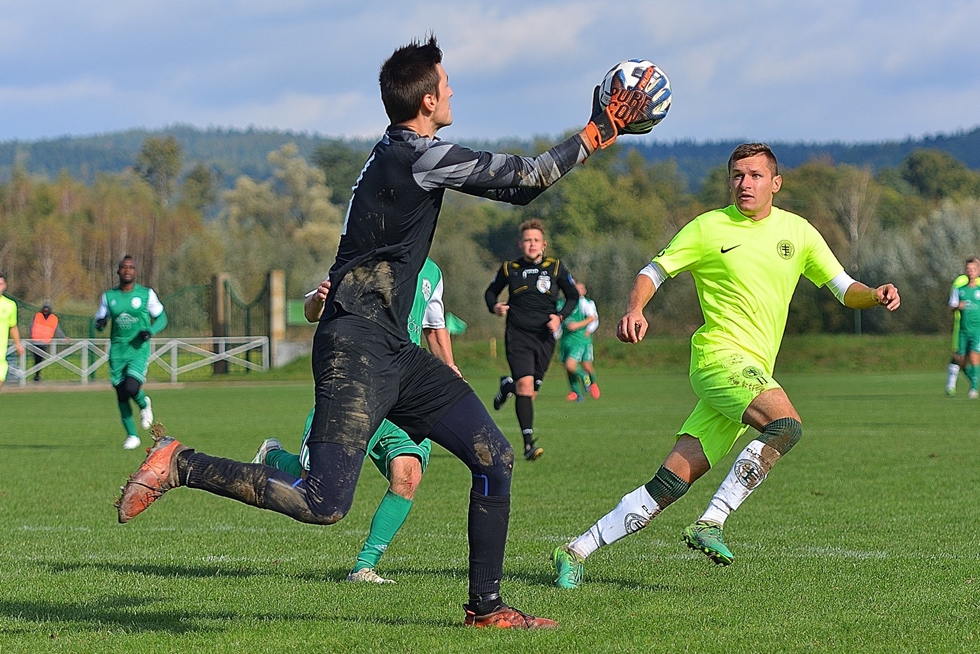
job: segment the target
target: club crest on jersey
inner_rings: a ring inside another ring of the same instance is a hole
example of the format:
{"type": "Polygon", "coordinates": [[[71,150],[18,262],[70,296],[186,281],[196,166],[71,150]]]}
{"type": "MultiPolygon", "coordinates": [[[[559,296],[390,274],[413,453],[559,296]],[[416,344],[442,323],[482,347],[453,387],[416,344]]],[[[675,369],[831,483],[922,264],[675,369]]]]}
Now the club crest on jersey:
{"type": "Polygon", "coordinates": [[[541,293],[547,293],[550,291],[552,282],[550,277],[546,274],[541,274],[538,278],[536,284],[536,289],[541,293]]]}
{"type": "Polygon", "coordinates": [[[777,245],[777,252],[782,259],[789,260],[795,255],[795,246],[790,241],[783,239],[777,245]]]}
{"type": "Polygon", "coordinates": [[[431,298],[432,292],[432,285],[430,279],[423,279],[421,289],[423,297],[427,301],[431,298]]]}
{"type": "Polygon", "coordinates": [[[142,306],[142,301],[140,297],[133,297],[131,300],[131,307],[134,309],[138,309],[142,306]]]}

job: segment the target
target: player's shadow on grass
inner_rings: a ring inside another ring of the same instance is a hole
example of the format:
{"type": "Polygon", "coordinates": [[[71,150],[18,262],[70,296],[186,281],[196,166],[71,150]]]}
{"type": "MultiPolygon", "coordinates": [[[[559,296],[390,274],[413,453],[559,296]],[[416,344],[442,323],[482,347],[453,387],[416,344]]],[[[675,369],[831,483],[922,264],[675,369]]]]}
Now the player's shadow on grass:
{"type": "Polygon", "coordinates": [[[89,569],[95,569],[123,574],[137,574],[170,578],[177,577],[200,578],[225,577],[243,578],[279,574],[275,569],[228,565],[230,566],[215,565],[199,566],[163,564],[129,564],[107,563],[50,563],[45,565],[50,572],[55,573],[82,571],[89,569]]]}
{"type": "MultiPolygon", "coordinates": [[[[147,606],[163,600],[136,596],[118,596],[106,598],[102,597],[88,601],[62,602],[0,600],[0,616],[42,624],[45,630],[74,627],[102,632],[109,626],[132,632],[167,632],[175,635],[214,630],[193,624],[197,620],[204,619],[222,621],[241,617],[229,612],[192,613],[171,609],[147,610],[147,606]]],[[[35,630],[25,629],[25,633],[35,630]]]]}

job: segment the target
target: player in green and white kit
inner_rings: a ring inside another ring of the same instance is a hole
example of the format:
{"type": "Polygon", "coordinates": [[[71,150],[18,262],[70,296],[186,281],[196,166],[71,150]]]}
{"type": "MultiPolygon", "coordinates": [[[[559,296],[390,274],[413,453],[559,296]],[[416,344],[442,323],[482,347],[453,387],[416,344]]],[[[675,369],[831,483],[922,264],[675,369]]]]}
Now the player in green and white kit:
{"type": "MultiPolygon", "coordinates": [[[[385,419],[367,444],[367,457],[389,481],[389,488],[373,517],[368,537],[347,580],[354,582],[393,583],[391,579],[382,578],[375,570],[383,554],[406,519],[413,502],[414,495],[429,460],[431,444],[428,438],[417,444],[402,430],[385,419]]],[[[459,373],[454,363],[443,303],[442,272],[432,260],[427,258],[418,277],[416,294],[408,321],[409,337],[418,345],[424,333],[430,351],[459,373]]],[[[284,450],[277,439],[266,439],[252,461],[278,468],[296,477],[304,476],[309,467],[309,454],[307,446],[314,414],[312,410],[307,417],[300,453],[296,455],[284,450]]],[[[326,281],[306,300],[306,318],[314,323],[319,317],[330,285],[326,281]]]]}
{"type": "MultiPolygon", "coordinates": [[[[948,397],[955,397],[956,393],[956,384],[961,367],[958,355],[960,331],[960,310],[953,308],[953,314],[952,337],[952,355],[948,365],[947,371],[948,377],[945,392],[948,397]]],[[[951,295],[959,288],[969,283],[969,277],[965,274],[956,277],[951,286],[951,295]]]]}
{"type": "Polygon", "coordinates": [[[692,548],[704,552],[713,562],[728,565],[734,557],[722,539],[722,527],[727,518],[765,478],[774,463],[802,438],[802,424],[795,408],[772,374],[792,296],[801,274],[818,286],[828,285],[840,302],[851,308],[862,309],[882,305],[893,311],[901,304],[897,290],[891,283],[872,289],[849,277],[817,231],[805,219],[772,206],[773,196],[782,185],[775,157],[765,144],[743,144],[735,149],[728,164],[733,205],[703,214],[683,227],[668,244],[636,278],[626,312],[616,331],[621,341],[634,344],[642,340],[649,326],[641,311],[664,281],[686,270],[693,275],[705,324],[692,336],[691,383],[700,401],[677,435],[676,444],[653,479],[622,498],[618,506],[571,543],[556,548],[551,555],[558,571],[557,586],[570,589],[580,584],[584,559],[597,550],[647,526],[664,508],[685,494],[691,485],[729,452],[739,436],[750,426],[760,432],[741,453],[700,519],[683,531],[683,540],[692,548]]]}
{"type": "MultiPolygon", "coordinates": [[[[964,370],[970,382],[969,398],[976,399],[980,396],[978,389],[980,382],[980,284],[977,279],[980,274],[980,260],[974,257],[966,261],[965,270],[968,281],[966,285],[953,288],[949,300],[950,308],[959,315],[958,338],[956,353],[957,362],[964,370]]],[[[948,387],[947,394],[951,395],[948,387]]],[[[955,379],[953,394],[955,392],[955,379]]]]}
{"type": "Polygon", "coordinates": [[[167,317],[163,306],[154,290],[137,284],[135,260],[129,255],[125,255],[119,262],[117,271],[119,286],[104,292],[101,297],[99,308],[95,316],[97,331],[103,331],[110,319],[112,323],[110,334],[109,369],[110,381],[116,392],[120,415],[127,435],[123,445],[124,449],[136,449],[141,443],[137,435],[130,400],[135,401],[140,410],[141,427],[146,430],[151,427],[153,419],[151,402],[141,388],[145,382],[150,350],[149,339],[167,326],[167,317]]]}
{"type": "MultiPolygon", "coordinates": [[[[562,323],[559,350],[559,356],[564,365],[570,388],[570,392],[566,399],[570,401],[583,401],[587,392],[595,399],[599,399],[600,393],[593,364],[594,353],[592,336],[598,327],[599,321],[594,301],[586,297],[587,288],[583,282],[576,282],[575,286],[580,295],[575,308],[562,323]]],[[[564,304],[564,299],[560,299],[556,308],[559,312],[564,304]]]]}

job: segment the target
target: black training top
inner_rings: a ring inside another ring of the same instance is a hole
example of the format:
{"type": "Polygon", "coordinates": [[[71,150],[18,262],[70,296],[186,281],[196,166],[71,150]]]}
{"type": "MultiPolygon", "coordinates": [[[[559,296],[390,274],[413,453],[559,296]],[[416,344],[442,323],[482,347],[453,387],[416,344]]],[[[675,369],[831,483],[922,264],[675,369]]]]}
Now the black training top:
{"type": "Polygon", "coordinates": [[[504,261],[496,276],[485,292],[485,299],[488,309],[492,312],[502,290],[507,286],[509,293],[507,319],[507,326],[534,333],[547,331],[546,325],[551,314],[560,314],[564,321],[576,306],[579,294],[571,274],[558,258],[544,257],[540,263],[532,263],[523,258],[515,261],[504,261]],[[560,312],[556,310],[559,288],[565,296],[565,302],[560,312]]]}
{"type": "Polygon", "coordinates": [[[516,204],[527,204],[587,157],[588,151],[577,134],[535,158],[475,151],[458,145],[419,135],[403,126],[388,126],[384,136],[375,146],[356,183],[343,228],[336,260],[330,271],[331,289],[320,320],[326,320],[342,315],[356,315],[377,323],[396,337],[407,340],[407,320],[414,298],[418,274],[430,249],[445,189],[454,189],[468,194],[516,204]]]}

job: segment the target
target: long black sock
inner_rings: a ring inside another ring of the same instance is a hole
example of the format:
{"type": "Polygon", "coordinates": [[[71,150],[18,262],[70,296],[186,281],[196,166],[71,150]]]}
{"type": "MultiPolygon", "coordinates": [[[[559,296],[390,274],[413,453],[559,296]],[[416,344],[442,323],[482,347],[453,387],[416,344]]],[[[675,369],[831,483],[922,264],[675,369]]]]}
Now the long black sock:
{"type": "Polygon", "coordinates": [[[517,395],[515,399],[515,408],[518,421],[524,442],[525,449],[530,448],[534,444],[533,433],[533,400],[531,396],[517,395]]]}
{"type": "Polygon", "coordinates": [[[499,594],[503,567],[504,554],[509,524],[510,504],[510,495],[502,496],[487,496],[471,491],[468,516],[469,566],[469,608],[478,614],[488,614],[503,604],[499,594]]]}

